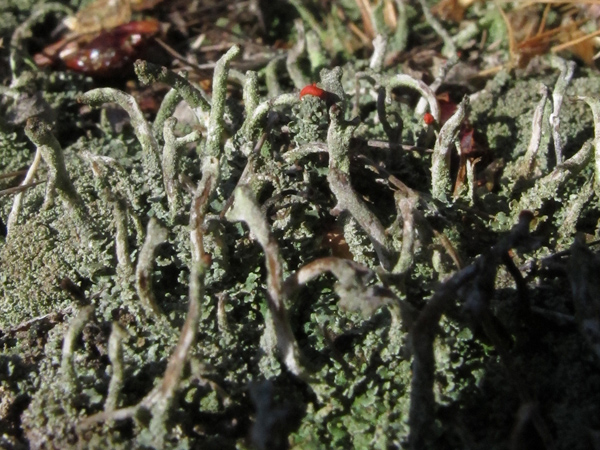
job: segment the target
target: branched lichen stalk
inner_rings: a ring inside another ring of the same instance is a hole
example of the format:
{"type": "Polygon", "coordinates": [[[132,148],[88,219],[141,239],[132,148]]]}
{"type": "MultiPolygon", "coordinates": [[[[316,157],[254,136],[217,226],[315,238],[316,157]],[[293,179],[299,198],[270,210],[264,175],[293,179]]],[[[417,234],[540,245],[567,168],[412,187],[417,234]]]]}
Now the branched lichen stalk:
{"type": "Polygon", "coordinates": [[[300,350],[291,328],[285,307],[282,285],[283,268],[278,245],[270,230],[267,220],[253,196],[249,186],[239,186],[234,192],[234,206],[227,213],[228,220],[235,221],[245,221],[249,228],[251,233],[261,246],[265,254],[267,273],[267,295],[270,316],[276,336],[277,346],[287,368],[294,374],[302,377],[306,375],[300,361],[300,350]]]}
{"type": "Polygon", "coordinates": [[[201,90],[192,85],[188,80],[163,66],[156,65],[143,60],[137,60],[134,65],[136,74],[141,82],[145,84],[149,84],[155,82],[162,82],[167,84],[177,91],[182,98],[188,103],[201,124],[205,125],[207,114],[210,112],[211,106],[201,90]]]}
{"type": "MultiPolygon", "coordinates": [[[[148,175],[148,180],[158,180],[162,179],[162,174],[160,160],[160,153],[158,143],[151,129],[134,97],[122,91],[111,88],[98,88],[87,92],[79,97],[79,101],[94,107],[98,107],[105,103],[114,102],[123,108],[129,115],[134,132],[142,148],[144,168],[148,175]]],[[[158,198],[163,197],[164,193],[158,183],[154,183],[152,195],[158,198]]]]}
{"type": "Polygon", "coordinates": [[[61,146],[52,133],[50,126],[46,123],[36,118],[32,118],[27,121],[25,131],[27,136],[36,146],[39,152],[49,168],[49,174],[48,191],[52,191],[56,190],[61,197],[72,206],[76,207],[81,206],[81,201],[70,179],[65,163],[61,146]]]}
{"type": "Polygon", "coordinates": [[[215,157],[219,157],[221,153],[221,137],[223,133],[224,125],[223,117],[225,112],[225,107],[227,88],[227,75],[230,63],[241,51],[239,46],[234,45],[227,53],[220,58],[215,67],[213,78],[213,87],[212,104],[206,136],[205,156],[215,157]]]}
{"type": "Polygon", "coordinates": [[[91,304],[82,308],[72,320],[63,341],[61,363],[61,371],[63,383],[62,386],[65,392],[69,394],[75,392],[78,384],[74,364],[73,357],[77,344],[78,338],[81,332],[94,313],[94,308],[91,304]]]}
{"type": "MultiPolygon", "coordinates": [[[[362,71],[355,74],[355,90],[354,99],[352,107],[352,116],[358,116],[360,108],[360,100],[362,92],[361,91],[360,80],[364,79],[370,83],[373,86],[380,84],[382,76],[379,74],[374,74],[373,71],[362,71]]],[[[387,98],[387,91],[386,96],[387,98]]]]}
{"type": "Polygon", "coordinates": [[[571,195],[564,208],[563,215],[564,218],[559,229],[559,235],[562,241],[566,243],[570,242],[577,231],[577,224],[585,207],[589,205],[589,201],[594,192],[594,184],[593,179],[589,178],[576,192],[571,195]]]}
{"type": "Polygon", "coordinates": [[[115,231],[115,244],[117,259],[117,272],[121,280],[129,286],[132,281],[132,277],[135,271],[132,264],[130,256],[128,238],[128,221],[130,215],[128,209],[131,205],[125,200],[124,195],[131,199],[131,186],[127,186],[127,180],[125,172],[115,159],[105,156],[100,156],[90,152],[84,151],[79,154],[90,163],[92,171],[97,181],[98,190],[102,199],[112,208],[113,212],[115,231]],[[109,172],[115,172],[115,175],[125,181],[125,189],[112,185],[109,176],[109,172]]]}
{"type": "Polygon", "coordinates": [[[217,322],[219,333],[221,333],[223,342],[228,345],[231,344],[232,340],[231,328],[228,320],[226,306],[228,302],[228,298],[226,293],[222,292],[217,295],[218,300],[217,305],[217,322]]]}
{"type": "Polygon", "coordinates": [[[107,395],[104,406],[104,412],[110,412],[116,409],[119,405],[119,396],[123,386],[124,378],[123,341],[128,335],[125,329],[117,322],[113,322],[108,344],[108,355],[110,360],[112,372],[107,395]]]}
{"type": "Polygon", "coordinates": [[[136,268],[136,289],[141,302],[149,318],[153,316],[158,320],[162,318],[162,313],[156,301],[152,285],[152,276],[154,265],[154,254],[157,247],[167,239],[167,230],[161,226],[155,218],[151,218],[148,224],[146,238],[144,243],[140,251],[136,268]]]}
{"type": "MultiPolygon", "coordinates": [[[[117,197],[126,199],[128,206],[133,210],[140,210],[142,201],[136,188],[129,178],[126,170],[112,157],[98,155],[88,151],[83,151],[79,155],[89,161],[93,174],[97,177],[99,191],[106,193],[103,197],[108,203],[112,203],[117,197]],[[119,180],[116,184],[108,180],[111,174],[119,180]]],[[[133,221],[136,228],[139,245],[144,235],[143,225],[141,226],[139,217],[131,213],[130,217],[133,221]]]]}
{"type": "Polygon", "coordinates": [[[431,171],[432,175],[432,198],[442,201],[446,201],[452,185],[450,175],[450,161],[451,151],[456,140],[462,124],[466,116],[469,105],[469,97],[465,96],[459,105],[456,111],[441,128],[433,150],[431,171]]]}
{"type": "Polygon", "coordinates": [[[164,143],[162,158],[162,164],[163,176],[171,217],[174,217],[182,205],[181,195],[182,191],[178,184],[179,168],[179,150],[186,145],[200,140],[201,136],[199,131],[195,130],[185,136],[178,138],[175,136],[174,131],[177,121],[174,117],[170,117],[164,123],[163,135],[164,143]]]}
{"type": "Polygon", "coordinates": [[[471,158],[467,158],[466,161],[467,190],[467,197],[471,205],[474,204],[477,198],[476,196],[477,180],[475,168],[477,163],[481,161],[481,158],[477,158],[473,159],[471,158]]]}
{"type": "MultiPolygon", "coordinates": [[[[247,71],[243,88],[243,95],[245,114],[246,120],[241,128],[249,126],[249,122],[248,118],[251,117],[258,106],[260,102],[259,86],[257,73],[253,71],[247,71]]],[[[245,137],[250,135],[244,128],[241,132],[245,137]]]]}
{"type": "Polygon", "coordinates": [[[532,135],[527,149],[518,169],[518,175],[525,179],[530,177],[535,166],[535,162],[541,140],[543,128],[543,118],[545,106],[548,98],[548,89],[545,85],[541,85],[540,92],[542,96],[534,112],[534,115],[532,121],[532,135]]]}
{"type": "Polygon", "coordinates": [[[190,215],[190,236],[192,256],[193,261],[202,259],[204,250],[202,229],[204,224],[204,218],[208,210],[209,205],[217,188],[220,177],[220,170],[219,159],[212,157],[208,157],[203,160],[202,177],[194,194],[190,215]]]}
{"type": "Polygon", "coordinates": [[[427,101],[431,113],[436,121],[439,122],[440,114],[438,103],[434,91],[426,84],[422,81],[405,74],[398,74],[385,81],[385,87],[389,90],[399,87],[408,87],[417,90],[427,101]]]}
{"type": "Polygon", "coordinates": [[[419,315],[411,331],[410,342],[413,353],[410,399],[409,425],[410,427],[409,448],[416,450],[423,448],[431,429],[429,427],[433,420],[435,404],[435,399],[433,390],[435,367],[435,361],[433,343],[440,318],[448,306],[449,300],[455,300],[457,289],[476,275],[477,269],[476,265],[470,265],[455,274],[440,286],[419,315]]]}
{"type": "Polygon", "coordinates": [[[50,202],[55,189],[63,203],[75,221],[75,225],[84,239],[90,238],[90,227],[88,223],[88,214],[70,179],[65,163],[61,146],[52,133],[49,125],[36,117],[28,119],[25,129],[25,132],[29,139],[34,143],[48,167],[48,182],[46,200],[48,206],[50,202]]]}
{"type": "Polygon", "coordinates": [[[191,266],[189,289],[189,305],[186,320],[182,328],[178,342],[169,359],[159,391],[147,397],[143,403],[148,406],[152,405],[152,411],[153,415],[150,427],[152,433],[160,441],[165,435],[166,427],[174,396],[183,375],[183,370],[188,359],[191,349],[195,342],[200,318],[201,306],[204,295],[204,282],[206,270],[206,265],[203,258],[199,260],[193,259],[191,266]]]}
{"type": "Polygon", "coordinates": [[[372,270],[354,261],[336,257],[323,257],[315,260],[303,266],[285,280],[284,287],[287,296],[291,296],[303,285],[325,273],[332,273],[337,280],[335,291],[340,297],[340,305],[347,310],[360,310],[364,317],[370,317],[381,305],[391,307],[392,314],[399,314],[395,319],[399,323],[401,319],[400,315],[409,307],[390,291],[379,286],[368,285],[368,281],[375,276],[372,270]]]}
{"type": "Polygon", "coordinates": [[[172,117],[175,112],[177,106],[182,99],[181,95],[177,89],[171,89],[166,94],[162,101],[152,126],[154,135],[157,139],[162,135],[165,121],[169,118],[172,117]]]}
{"type": "Polygon", "coordinates": [[[174,217],[181,203],[181,189],[177,186],[178,180],[178,169],[179,155],[176,136],[174,135],[174,131],[177,121],[175,118],[171,117],[164,122],[163,136],[164,140],[162,163],[163,177],[165,185],[165,189],[169,206],[171,217],[174,217]]]}
{"type": "Polygon", "coordinates": [[[313,261],[302,266],[285,280],[285,289],[290,296],[293,293],[300,287],[323,274],[329,272],[333,274],[337,279],[352,278],[357,276],[357,273],[367,273],[372,271],[370,269],[362,265],[351,260],[335,257],[324,257],[313,261]]]}
{"type": "MultiPolygon", "coordinates": [[[[249,152],[246,164],[242,173],[237,182],[237,186],[248,185],[255,194],[257,196],[259,196],[267,182],[276,183],[278,182],[269,174],[268,175],[269,170],[264,171],[266,167],[269,163],[260,155],[260,151],[268,136],[267,132],[264,132],[254,146],[253,150],[249,152]]],[[[234,197],[231,196],[223,210],[222,217],[226,210],[231,206],[234,197]]]]}
{"type": "Polygon", "coordinates": [[[235,84],[243,86],[245,83],[245,74],[241,71],[231,67],[228,70],[228,75],[227,75],[229,82],[231,82],[235,84]]]}
{"type": "Polygon", "coordinates": [[[113,203],[113,212],[116,232],[115,233],[115,242],[117,258],[118,269],[123,280],[129,280],[134,273],[134,269],[131,261],[128,240],[128,214],[126,202],[121,199],[115,199],[113,203]]]}
{"type": "Polygon", "coordinates": [[[396,128],[393,127],[388,120],[386,110],[386,95],[385,88],[381,86],[378,90],[377,103],[377,112],[378,118],[387,136],[390,143],[400,143],[403,127],[403,123],[402,119],[398,114],[394,114],[398,123],[396,128]]]}
{"type": "Polygon", "coordinates": [[[392,270],[392,265],[391,258],[393,250],[389,237],[386,234],[385,229],[379,220],[372,211],[368,208],[364,202],[351,186],[349,177],[341,171],[334,167],[330,167],[327,178],[331,190],[336,198],[337,202],[335,209],[336,212],[348,211],[353,218],[355,219],[371,240],[380,262],[383,268],[387,270],[392,270]]]}
{"type": "Polygon", "coordinates": [[[242,126],[241,131],[244,135],[244,139],[248,142],[251,142],[259,136],[263,129],[262,125],[271,109],[280,106],[292,106],[300,101],[297,94],[282,94],[282,95],[260,103],[256,107],[251,116],[247,116],[242,126]]]}
{"type": "MultiPolygon", "coordinates": [[[[390,14],[385,10],[389,7],[392,8],[391,3],[383,1],[373,4],[365,9],[369,16],[370,20],[373,25],[373,31],[372,36],[386,34],[392,39],[397,40],[398,44],[402,45],[402,35],[396,35],[396,32],[401,31],[401,30],[397,28],[392,32],[391,27],[393,26],[392,21],[394,16],[390,14]]],[[[394,50],[400,52],[401,50],[395,47],[394,50]]]]}
{"type": "Polygon", "coordinates": [[[383,267],[387,269],[391,269],[390,255],[393,251],[388,237],[383,226],[379,220],[354,190],[351,185],[350,176],[350,141],[355,126],[345,123],[342,118],[342,112],[336,105],[330,109],[330,125],[328,131],[327,143],[329,154],[329,172],[327,178],[330,188],[337,201],[335,210],[339,212],[348,211],[368,235],[371,240],[383,267]]]}
{"type": "MultiPolygon", "coordinates": [[[[15,196],[11,210],[7,220],[6,229],[7,227],[7,238],[10,238],[13,227],[17,222],[21,207],[23,197],[26,192],[18,192],[15,196]]],[[[28,170],[26,175],[20,186],[26,186],[33,182],[37,169],[42,158],[41,150],[37,149],[32,163],[28,170]]]]}
{"type": "Polygon", "coordinates": [[[418,201],[418,196],[413,192],[405,193],[398,189],[394,195],[399,215],[402,219],[403,223],[402,242],[402,246],[399,258],[392,272],[400,274],[406,272],[411,266],[413,262],[416,232],[415,225],[415,212],[418,201]]]}
{"type": "MultiPolygon", "coordinates": [[[[459,59],[455,56],[448,59],[439,69],[435,79],[429,86],[430,90],[435,93],[440,87],[444,81],[450,69],[455,66],[459,59]]],[[[419,116],[425,113],[428,102],[425,97],[421,97],[415,108],[415,113],[419,116]]]]}
{"type": "Polygon", "coordinates": [[[259,103],[260,99],[259,94],[259,87],[258,76],[257,72],[248,70],[246,73],[245,80],[243,88],[243,94],[244,106],[246,117],[252,116],[259,103]]]}
{"type": "Polygon", "coordinates": [[[289,164],[291,164],[295,161],[299,160],[311,154],[318,153],[328,153],[328,149],[326,144],[322,142],[318,142],[314,141],[316,142],[311,142],[298,147],[296,147],[288,151],[281,155],[284,160],[289,164]]]}
{"type": "Polygon", "coordinates": [[[559,132],[560,120],[560,112],[564,94],[573,76],[576,65],[574,61],[567,62],[561,58],[554,57],[553,62],[560,67],[560,74],[557,80],[552,94],[553,100],[553,110],[549,118],[550,125],[551,125],[556,157],[556,163],[559,164],[563,162],[563,146],[562,139],[559,132]]]}
{"type": "MultiPolygon", "coordinates": [[[[145,396],[143,400],[134,406],[117,410],[111,410],[107,408],[102,412],[89,417],[80,423],[80,428],[84,429],[98,422],[109,420],[120,420],[133,417],[142,409],[152,411],[152,417],[150,425],[150,433],[156,447],[162,447],[167,433],[167,423],[173,402],[174,396],[183,375],[183,370],[196,339],[200,317],[201,307],[205,286],[204,282],[207,266],[203,245],[203,230],[204,214],[208,206],[212,184],[208,182],[201,182],[193,202],[190,214],[190,233],[192,253],[189,287],[189,304],[187,317],[181,331],[177,345],[170,357],[161,383],[145,396]]],[[[164,240],[165,236],[160,235],[167,232],[159,226],[155,219],[151,219],[148,228],[148,237],[140,253],[140,260],[144,259],[148,260],[146,271],[151,269],[155,243],[164,240]]],[[[210,173],[202,179],[212,177],[210,173]]],[[[213,157],[214,163],[218,165],[218,161],[213,157]]]]}
{"type": "Polygon", "coordinates": [[[345,112],[346,104],[346,95],[342,83],[343,70],[338,66],[337,66],[330,70],[325,68],[320,71],[320,76],[323,87],[327,92],[334,94],[336,98],[336,102],[345,112]]]}
{"type": "Polygon", "coordinates": [[[340,171],[344,174],[350,176],[350,142],[357,125],[351,123],[345,122],[343,118],[343,111],[335,105],[330,108],[329,114],[330,118],[330,124],[328,128],[327,139],[327,144],[330,157],[329,166],[340,171]]]}
{"type": "Polygon", "coordinates": [[[374,50],[370,60],[369,65],[370,69],[377,73],[381,73],[384,63],[387,47],[388,40],[384,35],[378,34],[373,41],[374,50]]]}
{"type": "Polygon", "coordinates": [[[551,173],[536,181],[535,186],[524,193],[518,205],[518,210],[525,210],[523,209],[534,210],[539,209],[545,201],[555,197],[559,190],[564,184],[568,180],[585,168],[593,156],[592,145],[588,139],[577,153],[554,169],[551,173]]]}
{"type": "Polygon", "coordinates": [[[435,360],[433,344],[438,328],[439,320],[449,306],[455,301],[460,288],[467,303],[475,297],[484,302],[489,302],[493,293],[495,276],[498,266],[508,255],[509,250],[518,246],[526,248],[534,242],[530,237],[529,226],[534,214],[527,212],[519,215],[519,221],[506,236],[473,263],[453,275],[439,287],[420,313],[411,330],[410,343],[413,353],[409,421],[410,430],[409,449],[418,450],[426,447],[426,443],[430,442],[431,426],[434,421],[435,402],[434,389],[435,360]],[[467,291],[465,285],[475,279],[467,291]],[[487,287],[486,295],[478,295],[487,287]]]}

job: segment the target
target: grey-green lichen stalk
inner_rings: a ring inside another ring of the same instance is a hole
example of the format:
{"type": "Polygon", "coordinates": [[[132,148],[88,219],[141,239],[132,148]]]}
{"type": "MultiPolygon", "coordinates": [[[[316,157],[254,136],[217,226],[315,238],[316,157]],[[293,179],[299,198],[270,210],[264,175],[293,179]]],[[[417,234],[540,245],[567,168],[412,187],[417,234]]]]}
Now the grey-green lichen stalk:
{"type": "Polygon", "coordinates": [[[594,159],[595,177],[595,183],[596,195],[600,197],[600,98],[586,96],[579,98],[588,104],[592,111],[594,122],[594,141],[595,155],[594,159]]]}
{"type": "MultiPolygon", "coordinates": [[[[58,194],[65,207],[71,215],[73,220],[80,232],[81,238],[85,240],[89,239],[92,231],[86,219],[87,212],[83,203],[76,191],[73,185],[65,165],[62,148],[52,133],[49,125],[41,120],[34,118],[29,119],[25,128],[25,132],[28,138],[34,143],[49,169],[47,189],[43,207],[48,209],[52,205],[55,193],[58,194]]],[[[34,167],[36,163],[34,159],[34,167]]]]}
{"type": "MultiPolygon", "coordinates": [[[[247,224],[251,232],[264,250],[267,270],[267,284],[269,311],[267,330],[272,336],[270,340],[275,342],[286,365],[291,372],[298,376],[307,376],[300,361],[300,354],[298,346],[290,325],[285,305],[285,299],[282,287],[284,270],[277,242],[270,231],[269,226],[259,207],[247,186],[240,186],[234,193],[234,204],[227,214],[228,219],[234,221],[242,221],[247,224]]],[[[267,349],[267,353],[273,353],[273,349],[267,349]]]]}
{"type": "Polygon", "coordinates": [[[431,167],[432,181],[431,193],[433,198],[442,201],[446,201],[452,185],[452,181],[450,178],[450,162],[451,152],[454,147],[460,148],[460,143],[457,144],[457,139],[462,125],[465,119],[469,105],[469,97],[464,97],[462,102],[458,106],[456,111],[442,127],[437,137],[433,151],[431,167]]]}

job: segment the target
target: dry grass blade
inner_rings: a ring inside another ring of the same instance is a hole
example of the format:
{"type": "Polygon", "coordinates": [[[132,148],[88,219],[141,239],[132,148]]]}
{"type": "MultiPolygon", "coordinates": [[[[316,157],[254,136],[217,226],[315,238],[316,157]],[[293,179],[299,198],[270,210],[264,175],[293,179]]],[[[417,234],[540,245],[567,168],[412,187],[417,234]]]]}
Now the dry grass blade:
{"type": "Polygon", "coordinates": [[[47,182],[45,181],[38,181],[40,182],[36,182],[27,184],[5,189],[4,190],[0,190],[0,196],[10,195],[13,194],[17,193],[22,192],[30,188],[34,187],[38,185],[47,182]]]}
{"type": "Polygon", "coordinates": [[[592,5],[600,5],[600,0],[523,0],[519,6],[523,8],[536,4],[554,4],[558,5],[569,4],[574,4],[581,5],[579,4],[592,5]]]}
{"type": "Polygon", "coordinates": [[[27,170],[19,170],[21,171],[17,171],[9,172],[4,174],[0,174],[0,179],[10,178],[22,175],[25,175],[27,172],[27,170]]]}
{"type": "Polygon", "coordinates": [[[592,16],[587,10],[582,12],[583,7],[576,8],[577,5],[599,5],[599,1],[589,2],[569,2],[566,6],[565,2],[545,1],[515,2],[513,13],[519,10],[518,19],[508,14],[502,9],[500,1],[495,1],[496,5],[506,25],[509,43],[510,61],[510,67],[524,67],[528,64],[532,57],[545,54],[550,51],[554,54],[564,50],[569,50],[579,57],[588,65],[593,65],[594,57],[594,45],[591,39],[600,35],[600,31],[585,33],[581,30],[582,26],[590,22],[592,16]],[[545,4],[541,17],[537,25],[535,34],[527,33],[528,22],[525,18],[531,16],[532,20],[537,22],[537,12],[534,8],[536,4],[545,4]],[[549,30],[545,30],[553,5],[559,4],[567,7],[554,9],[561,22],[549,30]],[[520,39],[517,34],[528,36],[520,39]],[[519,20],[519,26],[515,25],[515,20],[519,20]]]}
{"type": "Polygon", "coordinates": [[[374,27],[372,22],[371,15],[372,14],[371,7],[368,0],[355,0],[356,4],[360,11],[364,29],[365,33],[372,39],[375,35],[374,27]]]}
{"type": "Polygon", "coordinates": [[[514,32],[512,26],[508,17],[500,5],[500,3],[496,0],[495,2],[496,6],[502,17],[504,21],[507,28],[507,31],[509,43],[509,49],[511,57],[511,63],[516,55],[515,48],[515,43],[514,32]]]}
{"type": "MultiPolygon", "coordinates": [[[[551,50],[552,53],[557,53],[563,50],[570,48],[579,46],[582,44],[587,43],[590,50],[592,50],[591,45],[590,47],[591,42],[586,42],[597,36],[600,36],[600,30],[596,31],[577,38],[576,38],[564,43],[552,47],[551,50]]],[[[585,62],[589,65],[593,64],[593,50],[591,53],[586,51],[589,56],[585,57],[581,54],[580,55],[585,62]]],[[[587,49],[580,49],[584,51],[587,49]]],[[[572,49],[575,51],[575,48],[572,49]]]]}

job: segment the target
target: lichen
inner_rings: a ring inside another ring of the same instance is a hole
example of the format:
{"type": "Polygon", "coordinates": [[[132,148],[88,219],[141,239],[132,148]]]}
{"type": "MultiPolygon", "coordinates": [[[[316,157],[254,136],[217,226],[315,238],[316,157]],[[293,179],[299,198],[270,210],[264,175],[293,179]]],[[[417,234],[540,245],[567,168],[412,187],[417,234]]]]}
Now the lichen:
{"type": "MultiPolygon", "coordinates": [[[[171,89],[152,124],[131,96],[112,87],[87,91],[83,78],[43,77],[20,64],[14,68],[16,85],[3,90],[2,110],[14,118],[0,125],[1,171],[17,171],[33,163],[35,147],[43,161],[31,177],[42,184],[22,186],[18,209],[10,192],[0,197],[0,219],[11,224],[0,242],[0,394],[0,419],[11,421],[10,444],[39,448],[345,448],[500,448],[518,444],[523,427],[557,448],[586,448],[582,436],[599,425],[592,408],[598,401],[595,278],[597,258],[581,237],[570,247],[575,232],[599,235],[594,163],[596,122],[584,100],[597,109],[598,76],[591,72],[576,73],[571,81],[550,65],[545,75],[527,80],[502,71],[477,94],[465,98],[456,115],[443,125],[435,91],[447,72],[443,69],[433,86],[385,67],[385,53],[405,46],[406,10],[387,41],[377,37],[375,59],[326,68],[325,41],[326,27],[300,2],[292,2],[307,25],[317,25],[307,36],[310,71],[330,97],[299,96],[271,65],[267,73],[249,71],[243,76],[241,93],[228,85],[231,64],[242,53],[236,45],[217,62],[210,96],[179,74],[139,61],[135,71],[143,83],[165,82],[171,89]],[[467,122],[477,130],[486,159],[472,168],[470,193],[454,192],[456,138],[467,122]],[[121,133],[92,125],[97,116],[73,113],[76,92],[80,101],[98,108],[111,101],[123,107],[130,119],[121,133]],[[180,99],[188,103],[198,123],[184,135],[169,116],[180,99]],[[540,102],[540,83],[565,94],[551,141],[551,102],[540,102]],[[40,91],[35,118],[19,116],[15,99],[24,92],[33,103],[40,91]],[[507,162],[490,188],[475,183],[499,158],[507,162]],[[424,125],[418,99],[422,97],[437,123],[424,125]],[[43,101],[56,109],[57,121],[44,114],[43,101]],[[558,134],[562,153],[549,153],[558,134]],[[35,81],[35,90],[26,93],[25,80],[35,81]],[[64,85],[72,85],[64,96],[57,93],[64,85]],[[561,327],[559,319],[578,326],[561,327]]],[[[303,41],[288,60],[287,73],[297,88],[307,80],[300,61],[305,50],[303,41]]],[[[373,16],[373,24],[382,32],[381,16],[373,16]]],[[[427,15],[433,30],[442,26],[427,15]]]]}

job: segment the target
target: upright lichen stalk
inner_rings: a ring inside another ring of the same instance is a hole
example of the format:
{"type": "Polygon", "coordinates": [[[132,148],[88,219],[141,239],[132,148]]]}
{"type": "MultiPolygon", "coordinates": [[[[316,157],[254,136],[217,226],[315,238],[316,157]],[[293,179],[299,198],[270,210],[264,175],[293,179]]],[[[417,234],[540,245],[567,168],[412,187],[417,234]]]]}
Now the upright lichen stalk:
{"type": "Polygon", "coordinates": [[[595,169],[595,187],[596,193],[600,198],[600,99],[593,97],[581,97],[578,99],[585,101],[590,107],[592,111],[594,124],[594,140],[593,140],[595,151],[595,161],[594,165],[595,169]]]}
{"type": "Polygon", "coordinates": [[[280,353],[288,369],[296,375],[304,377],[306,373],[300,361],[300,350],[291,328],[284,302],[284,292],[282,288],[283,278],[283,266],[277,242],[270,231],[268,223],[255,200],[251,191],[247,186],[241,186],[236,189],[234,196],[234,204],[232,209],[228,211],[227,218],[232,221],[242,221],[247,224],[252,234],[262,247],[265,254],[267,273],[267,281],[268,303],[270,316],[267,323],[267,333],[273,333],[280,353]]]}
{"type": "MultiPolygon", "coordinates": [[[[18,218],[21,208],[24,192],[18,192],[15,196],[11,210],[6,224],[7,232],[7,237],[11,237],[11,231],[18,221],[18,218]]],[[[26,176],[20,186],[26,186],[33,182],[35,176],[40,163],[42,159],[42,152],[37,148],[34,159],[28,170],[26,176]]]]}
{"type": "Polygon", "coordinates": [[[163,67],[141,60],[137,60],[134,65],[135,71],[141,83],[149,84],[155,82],[162,82],[172,87],[161,105],[154,124],[156,133],[162,131],[161,124],[163,124],[167,117],[171,116],[180,98],[184,99],[188,104],[201,125],[206,126],[211,108],[209,100],[205,97],[204,93],[185,78],[163,67]]]}
{"type": "Polygon", "coordinates": [[[348,211],[365,231],[371,240],[380,260],[381,265],[388,270],[392,268],[391,255],[392,251],[389,239],[381,222],[369,209],[350,185],[350,141],[355,125],[343,122],[341,110],[335,106],[330,109],[330,122],[327,141],[330,158],[329,171],[327,178],[331,189],[337,200],[336,212],[348,211]]]}
{"type": "Polygon", "coordinates": [[[239,55],[241,50],[238,46],[233,46],[217,63],[214,71],[213,82],[213,94],[211,108],[206,136],[206,142],[203,157],[220,157],[222,149],[221,138],[224,130],[224,123],[223,119],[225,112],[225,108],[227,88],[227,75],[230,62],[239,55]]]}
{"type": "Polygon", "coordinates": [[[44,207],[48,208],[52,204],[55,190],[63,202],[63,203],[71,215],[74,221],[82,239],[86,241],[90,239],[92,231],[88,221],[88,214],[82,201],[74,187],[66,167],[62,150],[60,145],[52,133],[49,125],[37,118],[33,118],[28,120],[25,130],[28,137],[37,147],[48,168],[49,176],[44,207]]]}
{"type": "Polygon", "coordinates": [[[456,146],[458,134],[461,126],[466,116],[469,105],[469,98],[465,96],[455,112],[442,127],[436,140],[433,152],[431,168],[432,178],[432,188],[431,193],[433,198],[442,201],[447,201],[447,197],[450,192],[452,184],[450,176],[450,162],[451,150],[456,146]]]}
{"type": "Polygon", "coordinates": [[[564,159],[563,152],[563,140],[559,132],[560,122],[560,112],[565,92],[574,74],[576,63],[573,61],[567,62],[560,58],[557,57],[552,60],[560,69],[560,73],[555,85],[552,95],[553,99],[553,110],[549,117],[549,121],[551,126],[557,164],[562,163],[564,159]]]}
{"type": "Polygon", "coordinates": [[[164,182],[160,183],[163,178],[159,146],[151,128],[134,98],[130,95],[117,89],[109,88],[100,88],[89,91],[81,96],[80,95],[79,101],[94,107],[98,107],[106,103],[115,102],[129,114],[134,132],[142,148],[143,156],[142,160],[144,169],[149,176],[151,196],[157,208],[162,209],[160,205],[160,199],[164,198],[165,192],[164,182]]]}

